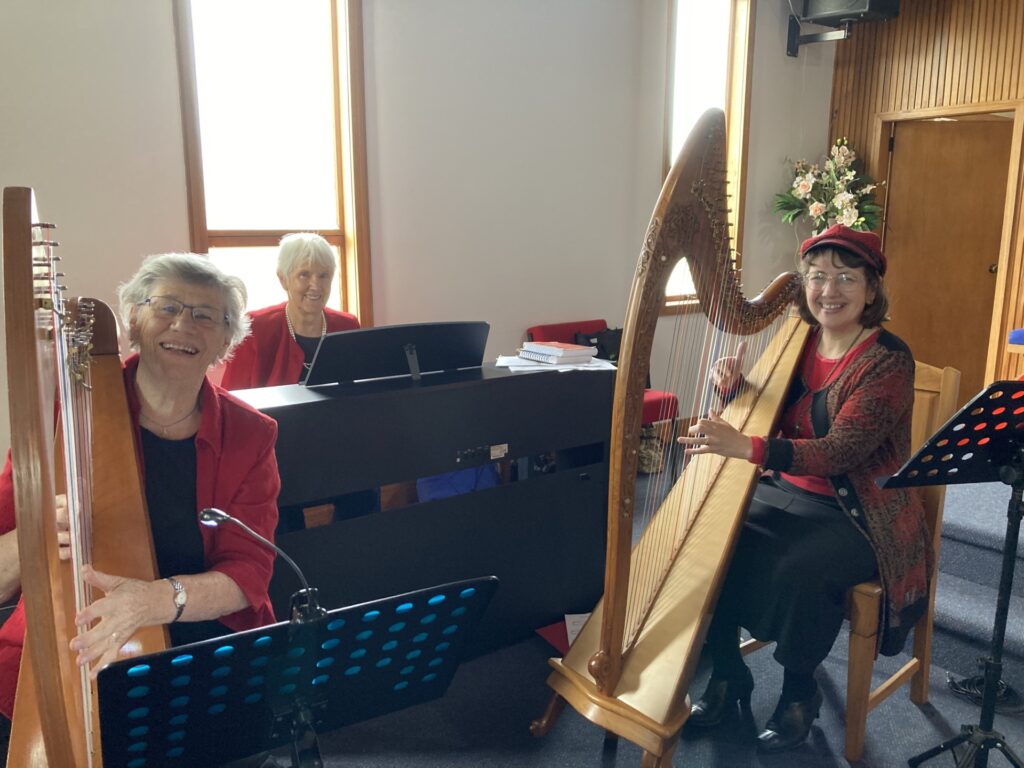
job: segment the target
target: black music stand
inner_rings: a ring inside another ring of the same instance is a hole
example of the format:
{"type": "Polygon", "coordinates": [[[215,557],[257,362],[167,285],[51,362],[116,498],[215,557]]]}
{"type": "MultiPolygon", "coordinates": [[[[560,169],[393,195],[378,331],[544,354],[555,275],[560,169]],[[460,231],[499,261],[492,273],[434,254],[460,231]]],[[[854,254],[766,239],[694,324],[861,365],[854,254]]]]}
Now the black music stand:
{"type": "Polygon", "coordinates": [[[318,768],[323,765],[316,734],[443,696],[455,672],[470,630],[478,621],[498,584],[493,576],[448,584],[332,611],[316,620],[285,622],[117,662],[98,673],[103,765],[142,768],[210,766],[291,744],[293,767],[318,768]]]}
{"type": "Polygon", "coordinates": [[[994,383],[976,396],[947,422],[898,472],[880,485],[885,488],[988,482],[1003,482],[1012,488],[1007,514],[1007,525],[990,658],[985,659],[984,688],[979,725],[961,725],[961,734],[908,760],[908,765],[913,768],[941,753],[967,743],[967,748],[957,760],[956,768],[987,768],[989,752],[996,748],[1017,768],[1024,766],[1000,733],[993,730],[997,686],[1002,672],[1002,654],[1020,525],[1024,506],[1024,381],[1002,381],[994,383]]]}
{"type": "Polygon", "coordinates": [[[489,323],[473,321],[397,325],[337,332],[322,336],[304,384],[310,386],[398,376],[410,376],[417,382],[423,373],[478,367],[482,364],[489,328],[489,323]]]}

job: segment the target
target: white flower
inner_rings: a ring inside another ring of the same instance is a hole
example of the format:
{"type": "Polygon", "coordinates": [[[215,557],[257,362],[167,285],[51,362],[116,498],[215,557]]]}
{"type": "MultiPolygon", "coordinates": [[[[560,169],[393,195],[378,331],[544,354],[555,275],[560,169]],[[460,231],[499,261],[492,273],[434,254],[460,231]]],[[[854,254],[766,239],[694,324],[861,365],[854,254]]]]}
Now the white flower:
{"type": "Polygon", "coordinates": [[[818,202],[814,202],[808,207],[808,212],[811,217],[816,219],[824,215],[828,207],[824,203],[818,202]]]}
{"type": "Polygon", "coordinates": [[[876,184],[868,184],[861,188],[860,193],[862,195],[866,195],[872,192],[878,185],[876,184]]]}
{"type": "Polygon", "coordinates": [[[835,195],[832,201],[832,205],[838,210],[843,210],[853,206],[854,211],[856,211],[855,205],[856,201],[855,196],[849,192],[844,191],[835,195]]]}
{"type": "Polygon", "coordinates": [[[842,211],[842,213],[838,219],[838,222],[848,227],[852,227],[856,222],[859,216],[858,211],[856,207],[850,207],[842,211]]]}

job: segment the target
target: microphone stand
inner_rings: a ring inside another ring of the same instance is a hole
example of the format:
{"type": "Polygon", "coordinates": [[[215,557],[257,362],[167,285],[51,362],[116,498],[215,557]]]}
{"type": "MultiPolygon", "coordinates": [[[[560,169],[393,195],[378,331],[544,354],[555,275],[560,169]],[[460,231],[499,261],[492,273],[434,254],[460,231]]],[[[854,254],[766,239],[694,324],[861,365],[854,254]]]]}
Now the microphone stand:
{"type": "MultiPolygon", "coordinates": [[[[291,597],[291,612],[289,634],[291,639],[301,639],[303,635],[315,640],[317,627],[328,613],[319,603],[317,589],[310,587],[302,571],[290,556],[275,544],[253,530],[240,520],[219,509],[210,507],[203,509],[199,515],[200,524],[215,528],[225,522],[233,524],[249,536],[272,550],[289,565],[298,578],[301,586],[291,597]]],[[[291,724],[292,746],[292,763],[299,768],[323,768],[323,761],[316,732],[313,727],[313,716],[308,704],[298,700],[291,724]]]]}
{"type": "Polygon", "coordinates": [[[291,557],[276,545],[236,518],[217,508],[204,508],[199,515],[199,522],[206,526],[216,528],[222,523],[229,522],[241,529],[249,536],[273,551],[289,565],[298,578],[301,585],[300,589],[291,596],[291,623],[296,624],[314,622],[323,618],[327,611],[319,605],[317,588],[311,588],[301,570],[291,557]]]}

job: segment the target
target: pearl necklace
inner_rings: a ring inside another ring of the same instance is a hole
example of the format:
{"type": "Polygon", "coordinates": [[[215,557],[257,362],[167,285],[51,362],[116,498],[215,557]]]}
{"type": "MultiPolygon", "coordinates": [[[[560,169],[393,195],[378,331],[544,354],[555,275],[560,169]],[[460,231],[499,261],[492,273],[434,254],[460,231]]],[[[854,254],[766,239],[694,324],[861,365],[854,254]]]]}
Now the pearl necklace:
{"type": "MultiPolygon", "coordinates": [[[[297,341],[295,331],[286,307],[285,311],[286,323],[289,332],[294,341],[297,341]]],[[[322,312],[322,324],[320,336],[322,338],[326,336],[327,330],[326,316],[322,312]]]]}

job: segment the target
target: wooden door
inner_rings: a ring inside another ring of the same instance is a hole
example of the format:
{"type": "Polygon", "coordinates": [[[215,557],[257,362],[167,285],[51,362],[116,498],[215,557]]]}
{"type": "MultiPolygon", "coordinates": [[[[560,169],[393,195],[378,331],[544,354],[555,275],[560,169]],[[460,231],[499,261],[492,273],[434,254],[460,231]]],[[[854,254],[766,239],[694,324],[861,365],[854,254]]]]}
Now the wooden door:
{"type": "Polygon", "coordinates": [[[978,116],[983,119],[897,122],[895,130],[888,185],[888,208],[883,241],[890,266],[885,279],[891,302],[889,329],[908,342],[915,358],[937,367],[952,366],[962,371],[959,405],[964,403],[983,388],[996,284],[995,266],[998,262],[1012,134],[1012,120],[996,116],[978,116]]]}

